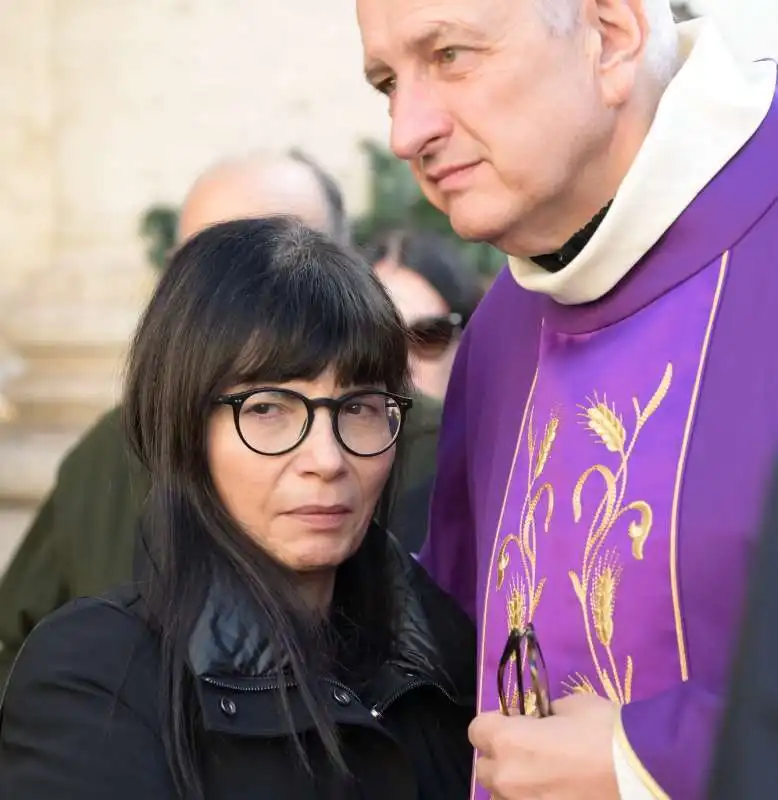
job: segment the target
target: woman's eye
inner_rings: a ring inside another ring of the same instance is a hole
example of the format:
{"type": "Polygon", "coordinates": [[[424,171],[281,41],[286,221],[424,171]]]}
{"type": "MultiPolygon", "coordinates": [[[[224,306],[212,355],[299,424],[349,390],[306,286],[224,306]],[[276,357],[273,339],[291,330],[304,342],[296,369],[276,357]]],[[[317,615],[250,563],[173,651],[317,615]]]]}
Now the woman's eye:
{"type": "Polygon", "coordinates": [[[446,47],[437,51],[438,60],[446,64],[455,61],[459,53],[458,49],[454,47],[446,47]]]}
{"type": "Polygon", "coordinates": [[[257,403],[252,405],[247,409],[249,412],[258,416],[268,416],[281,411],[278,405],[267,403],[257,403]]]}
{"type": "Polygon", "coordinates": [[[353,402],[348,404],[345,408],[345,412],[351,415],[372,416],[380,413],[375,403],[363,402],[353,402]]]}
{"type": "Polygon", "coordinates": [[[388,78],[380,82],[375,85],[375,89],[380,93],[384,95],[389,96],[393,93],[396,87],[396,78],[388,78]]]}

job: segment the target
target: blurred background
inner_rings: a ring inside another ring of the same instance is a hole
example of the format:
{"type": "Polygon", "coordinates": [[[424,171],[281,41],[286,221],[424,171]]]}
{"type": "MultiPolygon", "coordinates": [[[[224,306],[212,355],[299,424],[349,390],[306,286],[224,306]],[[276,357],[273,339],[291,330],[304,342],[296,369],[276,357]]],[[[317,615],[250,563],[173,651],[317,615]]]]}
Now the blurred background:
{"type": "MultiPolygon", "coordinates": [[[[0,0],[0,572],[51,483],[62,455],[99,414],[117,402],[125,347],[169,241],[178,205],[197,175],[217,160],[256,149],[281,150],[298,147],[317,160],[343,185],[358,244],[381,228],[410,224],[449,233],[445,222],[420,199],[406,169],[384,150],[389,125],[384,101],[365,86],[361,73],[361,53],[352,0],[29,0],[0,0]]],[[[676,4],[680,19],[707,13],[717,18],[741,58],[778,51],[778,0],[690,0],[676,4]]],[[[500,263],[499,254],[479,245],[464,250],[487,284],[500,263]]]]}

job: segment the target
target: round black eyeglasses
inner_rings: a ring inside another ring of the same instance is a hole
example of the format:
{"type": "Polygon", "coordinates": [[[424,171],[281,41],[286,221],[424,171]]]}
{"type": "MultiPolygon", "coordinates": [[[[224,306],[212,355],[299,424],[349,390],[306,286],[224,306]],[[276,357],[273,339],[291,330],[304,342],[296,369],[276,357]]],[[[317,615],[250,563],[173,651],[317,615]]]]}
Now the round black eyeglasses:
{"type": "Polygon", "coordinates": [[[301,444],[311,430],[316,410],[323,407],[330,411],[333,433],[339,444],[349,453],[361,457],[376,456],[388,450],[397,442],[404,423],[406,413],[412,406],[412,399],[392,393],[369,389],[352,392],[338,398],[309,398],[293,390],[270,387],[260,387],[243,392],[219,396],[214,402],[232,407],[236,430],[243,443],[251,450],[262,455],[281,455],[289,452],[301,444]]]}

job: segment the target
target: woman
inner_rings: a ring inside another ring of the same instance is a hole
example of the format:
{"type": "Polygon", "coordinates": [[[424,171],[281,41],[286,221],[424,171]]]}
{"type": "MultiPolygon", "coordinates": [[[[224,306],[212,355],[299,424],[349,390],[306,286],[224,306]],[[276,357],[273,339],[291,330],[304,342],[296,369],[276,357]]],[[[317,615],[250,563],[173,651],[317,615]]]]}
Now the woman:
{"type": "Polygon", "coordinates": [[[376,273],[384,284],[412,334],[410,354],[411,373],[414,385],[424,396],[440,399],[444,397],[461,332],[474,312],[483,294],[478,275],[454,245],[444,237],[434,233],[409,230],[396,230],[379,237],[369,250],[369,257],[376,273]]]}
{"type": "Polygon", "coordinates": [[[77,600],[50,616],[29,637],[10,678],[0,724],[0,797],[30,800],[170,800],[176,798],[219,800],[466,798],[471,758],[466,732],[472,715],[474,638],[472,624],[373,520],[382,510],[402,423],[412,403],[404,398],[407,356],[403,329],[387,296],[366,266],[327,239],[287,218],[219,224],[196,236],[175,255],[141,322],[131,351],[125,403],[126,424],[133,447],[151,473],[153,485],[142,519],[143,581],[103,598],[77,600]]]}
{"type": "Polygon", "coordinates": [[[436,233],[396,230],[378,237],[367,252],[376,274],[385,286],[411,333],[409,363],[414,387],[418,392],[414,397],[414,409],[406,440],[408,446],[404,454],[404,465],[397,491],[398,501],[391,514],[391,530],[411,552],[418,553],[425,540],[436,465],[437,448],[442,408],[440,401],[445,393],[462,330],[474,311],[482,295],[477,275],[451,242],[436,233]]]}

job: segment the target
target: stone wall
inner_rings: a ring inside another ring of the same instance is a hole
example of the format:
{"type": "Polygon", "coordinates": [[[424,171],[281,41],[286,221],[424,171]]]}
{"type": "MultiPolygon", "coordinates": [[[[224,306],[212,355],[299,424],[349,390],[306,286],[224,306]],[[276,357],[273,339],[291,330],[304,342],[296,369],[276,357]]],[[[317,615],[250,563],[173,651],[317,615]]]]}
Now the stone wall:
{"type": "Polygon", "coordinates": [[[51,26],[54,0],[25,0],[25,2],[3,2],[0,30],[0,132],[0,165],[3,177],[0,183],[0,301],[23,285],[25,276],[51,263],[53,228],[52,159],[53,125],[51,61],[52,49],[51,26]]]}

